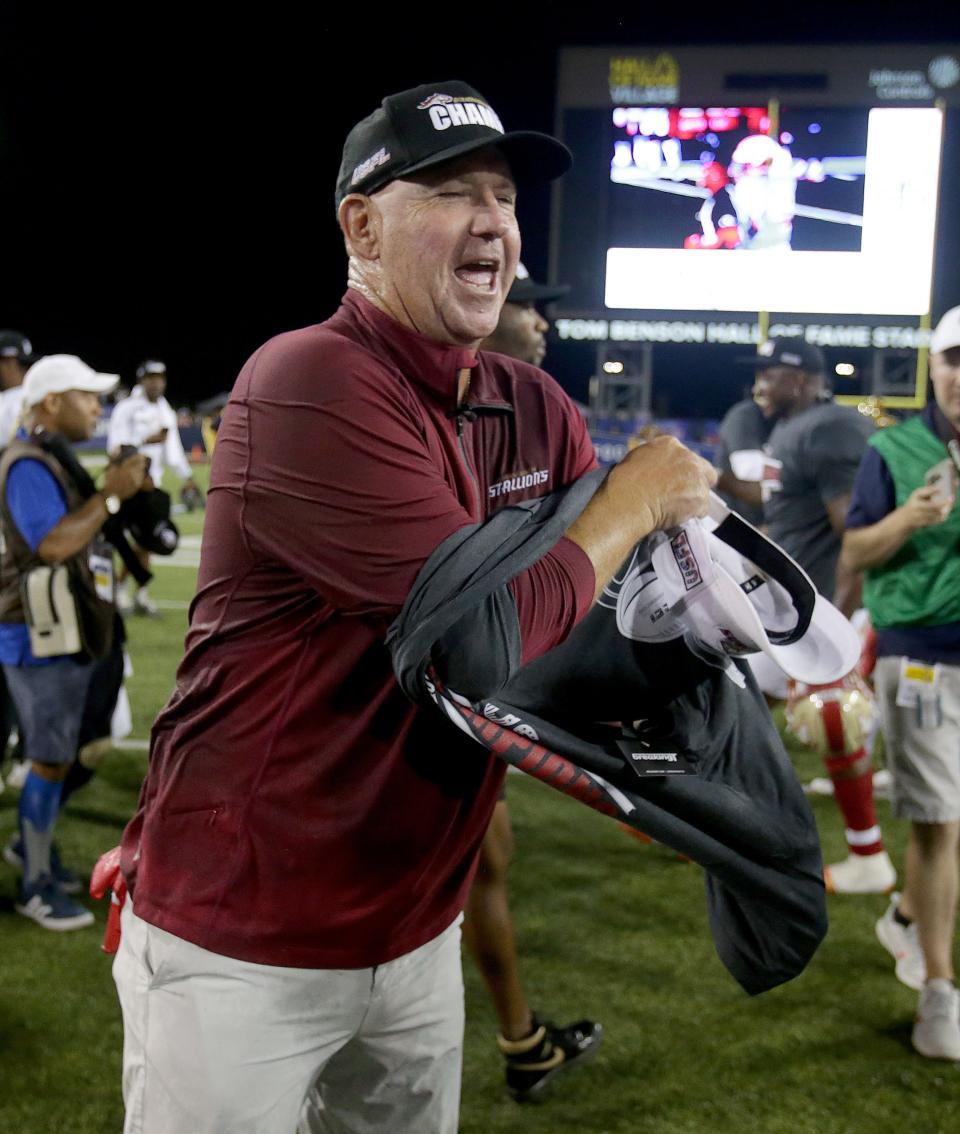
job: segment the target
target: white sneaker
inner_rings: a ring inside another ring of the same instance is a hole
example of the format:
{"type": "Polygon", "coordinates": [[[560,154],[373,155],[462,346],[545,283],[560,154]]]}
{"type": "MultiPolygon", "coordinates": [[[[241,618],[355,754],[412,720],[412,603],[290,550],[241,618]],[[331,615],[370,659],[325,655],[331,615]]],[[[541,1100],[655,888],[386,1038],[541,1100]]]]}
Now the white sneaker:
{"type": "Polygon", "coordinates": [[[94,914],[66,895],[48,874],[40,878],[30,887],[20,887],[20,900],[14,904],[15,911],[33,920],[45,929],[61,932],[84,928],[94,924],[94,914]]]}
{"type": "Polygon", "coordinates": [[[912,1033],[912,1043],[915,1050],[926,1058],[960,1061],[960,996],[951,982],[945,979],[934,979],[926,982],[919,999],[916,1021],[912,1033]]]}
{"type": "Polygon", "coordinates": [[[889,770],[884,768],[874,772],[872,781],[873,787],[874,798],[886,799],[889,800],[892,795],[892,776],[889,770]]]}
{"type": "MultiPolygon", "coordinates": [[[[872,781],[874,798],[890,799],[892,794],[892,776],[888,769],[881,769],[874,772],[872,781]]],[[[832,780],[826,777],[815,777],[803,785],[803,789],[807,795],[834,796],[834,786],[832,780]]]]}
{"type": "Polygon", "coordinates": [[[140,616],[159,617],[159,612],[157,607],[151,599],[145,587],[136,592],[133,602],[133,613],[140,616]]]}
{"type": "Polygon", "coordinates": [[[824,866],[824,881],[828,892],[838,894],[865,894],[874,893],[889,894],[896,884],[896,871],[886,851],[880,851],[871,855],[861,855],[851,854],[842,862],[824,866]]]}
{"type": "Polygon", "coordinates": [[[10,788],[17,790],[21,790],[31,770],[31,760],[23,760],[14,763],[11,767],[7,774],[6,783],[10,788]]]}
{"type": "Polygon", "coordinates": [[[823,777],[815,777],[803,785],[804,792],[809,795],[830,796],[834,795],[834,787],[832,782],[829,778],[823,777]]]}
{"type": "Polygon", "coordinates": [[[133,613],[133,603],[131,599],[128,586],[126,581],[116,584],[114,596],[115,605],[117,610],[120,614],[125,616],[133,613]]]}
{"type": "Polygon", "coordinates": [[[903,926],[894,916],[900,897],[899,893],[893,893],[888,908],[876,924],[876,935],[882,945],[896,959],[895,974],[899,981],[913,990],[921,991],[926,981],[926,968],[924,955],[919,940],[916,926],[913,922],[908,926],[903,926]]]}

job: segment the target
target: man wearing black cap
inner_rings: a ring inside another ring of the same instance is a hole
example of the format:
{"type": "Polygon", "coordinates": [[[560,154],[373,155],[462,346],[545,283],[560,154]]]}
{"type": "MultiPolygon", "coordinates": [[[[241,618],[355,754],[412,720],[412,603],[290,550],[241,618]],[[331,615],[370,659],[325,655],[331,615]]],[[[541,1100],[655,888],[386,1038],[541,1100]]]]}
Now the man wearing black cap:
{"type": "MultiPolygon", "coordinates": [[[[338,313],[324,323],[279,336],[261,347],[242,370],[223,415],[212,467],[198,589],[175,693],[157,720],[140,809],[123,836],[122,868],[132,896],[114,969],[123,1011],[127,1134],[248,1131],[290,1134],[310,1085],[316,1084],[328,1129],[451,1134],[457,1129],[463,1017],[459,917],[504,769],[437,713],[409,705],[395,680],[384,639],[424,563],[444,540],[507,504],[548,493],[594,466],[592,446],[576,407],[542,371],[476,348],[495,328],[520,256],[514,207],[517,179],[558,177],[570,164],[567,150],[544,134],[506,133],[486,99],[461,82],[440,82],[393,95],[352,130],[345,145],[335,201],[348,256],[348,289],[338,313]]],[[[706,510],[713,470],[671,438],[628,456],[555,548],[509,584],[524,659],[538,656],[569,634],[640,535],[706,510]]]]}
{"type": "MultiPolygon", "coordinates": [[[[839,564],[846,515],[857,470],[874,426],[854,409],[833,403],[825,384],[825,363],[821,350],[800,338],[781,338],[761,343],[755,356],[744,360],[755,369],[754,400],[766,419],[774,422],[756,483],[748,484],[721,477],[721,486],[750,501],[761,500],[769,535],[800,563],[819,591],[849,617],[859,605],[860,577],[839,564]]],[[[871,757],[863,748],[849,754],[833,753],[825,756],[836,800],[843,815],[849,854],[845,860],[824,868],[828,888],[837,893],[885,893],[893,887],[897,876],[884,845],[874,806],[871,757]]]]}
{"type": "MultiPolygon", "coordinates": [[[[23,397],[22,382],[31,361],[33,350],[30,340],[20,332],[13,330],[0,330],[0,450],[13,438],[21,414],[23,397]]],[[[16,712],[4,681],[0,676],[0,761],[4,754],[13,729],[17,726],[16,712]]],[[[25,775],[26,763],[21,764],[13,770],[18,774],[21,768],[25,775]]],[[[13,782],[15,777],[11,775],[9,782],[13,782]]]]}
{"type": "MultiPolygon", "coordinates": [[[[507,1062],[506,1073],[507,1088],[518,1101],[538,1097],[554,1076],[596,1051],[602,1039],[602,1026],[584,1019],[562,1028],[540,1018],[530,1008],[521,979],[507,885],[507,873],[513,850],[513,834],[504,790],[496,805],[481,847],[477,871],[465,909],[463,935],[489,990],[500,1026],[498,1045],[507,1062]]],[[[517,273],[504,304],[495,331],[482,342],[481,350],[497,352],[538,367],[544,361],[549,323],[536,306],[563,297],[570,288],[536,283],[522,263],[517,263],[517,273]]]]}
{"type": "Polygon", "coordinates": [[[555,286],[540,284],[533,280],[522,263],[518,263],[516,276],[508,294],[495,330],[482,344],[482,349],[501,353],[536,366],[541,366],[546,353],[546,337],[550,324],[538,308],[538,304],[549,303],[567,294],[569,287],[564,285],[555,286]]]}
{"type": "Polygon", "coordinates": [[[33,357],[33,348],[29,339],[20,332],[13,330],[1,330],[0,335],[0,447],[5,446],[13,437],[21,414],[23,398],[22,383],[33,357]]]}
{"type": "MultiPolygon", "coordinates": [[[[23,408],[23,380],[32,360],[33,348],[29,339],[17,330],[0,330],[0,449],[6,446],[14,437],[23,408]]],[[[18,722],[15,708],[6,687],[5,681],[0,676],[0,761],[6,750],[8,741],[18,722]]],[[[13,755],[14,763],[8,782],[14,785],[21,777],[26,775],[27,763],[19,759],[19,752],[22,748],[22,738],[13,755]]]]}

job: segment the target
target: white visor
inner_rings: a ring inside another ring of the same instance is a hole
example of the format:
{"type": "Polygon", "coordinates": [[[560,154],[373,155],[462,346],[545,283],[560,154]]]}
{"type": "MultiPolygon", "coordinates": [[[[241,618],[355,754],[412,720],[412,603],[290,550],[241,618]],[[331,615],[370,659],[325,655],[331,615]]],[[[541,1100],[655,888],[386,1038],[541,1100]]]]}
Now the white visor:
{"type": "Polygon", "coordinates": [[[861,650],[860,639],[847,619],[818,593],[807,575],[789,555],[713,496],[709,520],[691,520],[669,534],[657,533],[651,560],[672,613],[682,618],[695,638],[718,653],[735,657],[764,652],[790,677],[809,684],[822,684],[842,678],[857,664],[861,650]]]}
{"type": "Polygon", "coordinates": [[[601,603],[608,606],[615,603],[617,629],[622,636],[635,641],[661,643],[683,637],[687,627],[679,617],[672,612],[665,598],[663,584],[649,565],[638,562],[636,551],[622,579],[614,579],[605,589],[601,603]]]}

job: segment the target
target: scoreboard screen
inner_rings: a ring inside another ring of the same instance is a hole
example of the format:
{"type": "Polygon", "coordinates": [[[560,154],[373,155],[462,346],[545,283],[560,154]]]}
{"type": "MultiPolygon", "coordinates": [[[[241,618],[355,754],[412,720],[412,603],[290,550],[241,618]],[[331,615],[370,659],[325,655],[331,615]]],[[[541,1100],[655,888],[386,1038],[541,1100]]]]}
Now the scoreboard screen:
{"type": "Polygon", "coordinates": [[[555,189],[550,276],[572,286],[560,310],[583,317],[624,317],[643,312],[771,312],[798,315],[923,316],[930,310],[946,103],[960,98],[960,61],[918,46],[910,49],[744,49],[565,49],[561,59],[557,129],[576,157],[574,168],[555,189]]]}
{"type": "Polygon", "coordinates": [[[774,126],[766,107],[620,108],[612,110],[604,300],[607,308],[663,308],[679,310],[766,310],[822,313],[919,314],[927,310],[932,267],[942,112],[929,108],[881,108],[869,110],[784,110],[774,126]]]}

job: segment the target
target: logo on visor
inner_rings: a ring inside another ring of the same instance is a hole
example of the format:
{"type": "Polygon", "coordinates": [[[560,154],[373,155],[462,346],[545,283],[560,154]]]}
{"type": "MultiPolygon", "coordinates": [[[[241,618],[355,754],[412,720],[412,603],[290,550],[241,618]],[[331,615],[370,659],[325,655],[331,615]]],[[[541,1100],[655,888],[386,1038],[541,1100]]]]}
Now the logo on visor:
{"type": "Polygon", "coordinates": [[[688,591],[701,584],[703,580],[698,562],[690,545],[686,532],[682,530],[669,542],[684,582],[684,587],[688,591]]]}

